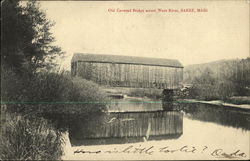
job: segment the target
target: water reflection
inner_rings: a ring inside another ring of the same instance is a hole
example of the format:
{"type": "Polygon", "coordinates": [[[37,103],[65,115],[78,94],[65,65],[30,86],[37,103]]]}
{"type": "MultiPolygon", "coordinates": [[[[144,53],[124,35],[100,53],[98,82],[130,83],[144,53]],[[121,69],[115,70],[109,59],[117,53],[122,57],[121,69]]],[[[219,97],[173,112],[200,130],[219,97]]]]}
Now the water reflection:
{"type": "Polygon", "coordinates": [[[184,117],[188,117],[190,119],[199,120],[205,122],[212,122],[220,125],[238,128],[242,128],[244,130],[250,130],[250,112],[249,110],[237,109],[235,108],[216,105],[209,104],[195,103],[181,103],[165,104],[168,106],[170,105],[174,107],[170,108],[168,107],[164,108],[163,109],[161,100],[153,100],[141,98],[126,98],[124,99],[116,99],[112,100],[112,104],[109,108],[110,111],[115,112],[138,111],[157,111],[165,109],[171,109],[177,111],[182,111],[186,114],[185,115],[184,117]]]}
{"type": "Polygon", "coordinates": [[[163,111],[162,104],[161,100],[155,100],[143,98],[138,98],[126,97],[128,98],[120,99],[112,99],[110,104],[108,108],[110,112],[131,112],[152,111],[163,111]]]}
{"type": "Polygon", "coordinates": [[[181,112],[173,111],[157,111],[153,112],[136,112],[116,113],[112,113],[108,116],[99,116],[88,118],[83,119],[75,122],[71,126],[69,131],[69,135],[71,142],[73,146],[81,145],[108,144],[115,144],[135,142],[140,142],[150,140],[157,140],[162,139],[177,138],[181,136],[183,132],[183,115],[181,112]]]}
{"type": "Polygon", "coordinates": [[[176,139],[180,140],[184,135],[187,136],[191,135],[198,138],[200,134],[193,131],[183,131],[183,119],[185,125],[190,127],[184,127],[187,129],[192,126],[189,122],[196,123],[190,120],[201,120],[199,129],[208,128],[206,122],[214,123],[214,130],[221,127],[218,125],[233,127],[232,132],[235,132],[236,129],[246,130],[250,130],[250,112],[233,108],[215,105],[196,103],[174,103],[173,106],[172,111],[163,111],[161,101],[155,101],[144,99],[127,98],[125,99],[115,99],[109,108],[110,114],[102,116],[91,116],[76,120],[70,125],[69,136],[72,146],[105,144],[119,144],[135,142],[142,142],[150,140],[169,139],[176,139]]]}
{"type": "Polygon", "coordinates": [[[232,127],[236,128],[240,128],[244,130],[250,130],[250,113],[249,111],[241,110],[223,106],[205,104],[197,103],[181,103],[183,104],[176,105],[175,109],[181,110],[185,112],[185,117],[192,119],[201,121],[206,122],[212,122],[220,125],[232,127]]]}

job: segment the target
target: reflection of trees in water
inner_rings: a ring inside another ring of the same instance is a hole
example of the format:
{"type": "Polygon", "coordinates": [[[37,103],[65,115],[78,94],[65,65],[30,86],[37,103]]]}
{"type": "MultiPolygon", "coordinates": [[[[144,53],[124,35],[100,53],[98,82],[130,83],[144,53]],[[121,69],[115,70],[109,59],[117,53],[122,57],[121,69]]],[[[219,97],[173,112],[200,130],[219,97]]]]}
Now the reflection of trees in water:
{"type": "Polygon", "coordinates": [[[241,128],[245,130],[250,130],[250,114],[249,112],[241,111],[237,109],[226,109],[230,107],[228,107],[215,105],[202,104],[196,103],[183,103],[179,105],[182,110],[187,114],[186,117],[196,120],[199,120],[209,122],[213,122],[221,125],[233,127],[237,128],[241,128]]]}

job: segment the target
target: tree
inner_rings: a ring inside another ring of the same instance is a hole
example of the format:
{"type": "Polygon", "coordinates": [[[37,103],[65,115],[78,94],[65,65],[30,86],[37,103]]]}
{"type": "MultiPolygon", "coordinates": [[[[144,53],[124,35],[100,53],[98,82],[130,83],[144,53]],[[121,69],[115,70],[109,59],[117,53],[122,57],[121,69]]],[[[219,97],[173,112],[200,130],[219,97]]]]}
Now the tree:
{"type": "Polygon", "coordinates": [[[249,57],[246,59],[242,59],[239,61],[237,63],[234,67],[232,74],[232,75],[229,76],[228,80],[232,81],[234,84],[236,91],[236,95],[241,96],[249,96],[250,90],[250,59],[249,57]]]}
{"type": "Polygon", "coordinates": [[[39,7],[39,3],[33,0],[29,0],[28,2],[20,4],[20,0],[6,0],[1,3],[2,9],[2,47],[1,58],[2,64],[12,68],[16,71],[28,71],[33,73],[41,69],[50,69],[55,65],[54,61],[57,56],[63,55],[63,53],[59,47],[52,45],[55,39],[50,31],[51,27],[55,24],[46,18],[45,12],[41,11],[39,7]]]}
{"type": "Polygon", "coordinates": [[[200,76],[196,77],[198,76],[195,77],[192,83],[195,84],[205,84],[214,85],[216,81],[216,79],[215,79],[213,71],[209,68],[207,68],[209,67],[205,68],[203,72],[202,72],[200,76]]]}

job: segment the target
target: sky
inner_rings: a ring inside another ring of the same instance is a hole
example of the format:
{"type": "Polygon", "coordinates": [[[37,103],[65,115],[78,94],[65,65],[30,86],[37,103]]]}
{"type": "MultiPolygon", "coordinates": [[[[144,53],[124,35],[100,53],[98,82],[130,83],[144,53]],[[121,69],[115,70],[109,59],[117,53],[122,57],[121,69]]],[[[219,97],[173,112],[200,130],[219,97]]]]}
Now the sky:
{"type": "Polygon", "coordinates": [[[160,58],[177,59],[184,65],[204,63],[223,59],[244,58],[249,57],[249,41],[250,37],[249,30],[249,2],[245,1],[234,1],[143,1],[106,1],[102,2],[98,1],[40,1],[41,9],[45,11],[49,19],[55,22],[55,26],[51,30],[57,40],[55,43],[66,53],[66,57],[60,61],[61,67],[65,69],[69,69],[72,56],[75,53],[90,53],[99,54],[122,55],[160,58]],[[203,9],[208,12],[198,12],[198,9],[203,9]],[[183,12],[192,9],[197,12],[183,12]],[[146,12],[146,10],[154,10],[158,12],[146,12]],[[164,10],[168,12],[159,12],[159,9],[164,10]],[[124,9],[132,12],[122,12],[124,9]],[[169,12],[174,10],[180,12],[169,12]],[[137,12],[142,9],[144,12],[137,12]]]}

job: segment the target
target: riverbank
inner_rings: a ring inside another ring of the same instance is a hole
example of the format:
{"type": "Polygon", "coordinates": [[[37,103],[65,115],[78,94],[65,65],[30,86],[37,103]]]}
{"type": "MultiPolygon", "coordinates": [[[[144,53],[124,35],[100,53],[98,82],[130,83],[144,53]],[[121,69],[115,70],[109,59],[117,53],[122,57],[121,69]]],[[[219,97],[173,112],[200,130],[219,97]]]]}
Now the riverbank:
{"type": "MultiPolygon", "coordinates": [[[[162,93],[162,89],[151,89],[131,88],[117,87],[114,87],[110,88],[105,88],[103,89],[107,95],[113,98],[122,99],[125,101],[128,100],[133,99],[144,103],[151,104],[155,104],[155,103],[159,104],[161,100],[162,93]]],[[[235,96],[227,98],[225,101],[221,100],[213,100],[209,101],[196,99],[187,98],[183,98],[180,93],[181,92],[175,92],[177,102],[182,103],[180,102],[187,103],[199,103],[215,105],[238,109],[246,110],[250,110],[250,96],[235,96]]],[[[124,110],[124,109],[119,108],[120,112],[124,110]]],[[[138,110],[138,107],[132,107],[136,109],[138,110]]],[[[133,111],[135,111],[131,108],[128,108],[133,111]]],[[[127,109],[127,107],[124,108],[127,109]]],[[[148,108],[151,109],[151,107],[148,108]]],[[[154,110],[153,107],[152,110],[154,110]]]]}
{"type": "Polygon", "coordinates": [[[177,100],[181,102],[184,101],[182,102],[195,103],[199,103],[208,104],[222,106],[234,108],[248,110],[250,110],[250,104],[234,104],[225,102],[221,100],[215,100],[207,101],[203,100],[191,99],[179,99],[177,100]]]}
{"type": "Polygon", "coordinates": [[[238,104],[236,105],[241,104],[250,104],[250,96],[235,96],[227,98],[225,102],[227,103],[238,104]]]}

